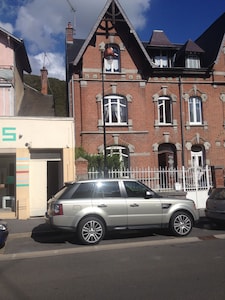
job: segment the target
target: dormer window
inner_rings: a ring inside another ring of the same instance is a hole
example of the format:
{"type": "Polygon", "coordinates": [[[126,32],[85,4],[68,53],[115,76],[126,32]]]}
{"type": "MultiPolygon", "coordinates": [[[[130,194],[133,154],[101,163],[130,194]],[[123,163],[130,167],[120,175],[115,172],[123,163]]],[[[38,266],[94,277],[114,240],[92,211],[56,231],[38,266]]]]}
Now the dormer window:
{"type": "Polygon", "coordinates": [[[159,54],[160,55],[155,55],[153,59],[153,61],[156,66],[161,68],[168,67],[168,58],[165,52],[164,54],[161,50],[159,54]]]}
{"type": "Polygon", "coordinates": [[[200,60],[198,55],[190,54],[186,56],[185,65],[186,68],[192,68],[199,69],[200,67],[200,60]]]}

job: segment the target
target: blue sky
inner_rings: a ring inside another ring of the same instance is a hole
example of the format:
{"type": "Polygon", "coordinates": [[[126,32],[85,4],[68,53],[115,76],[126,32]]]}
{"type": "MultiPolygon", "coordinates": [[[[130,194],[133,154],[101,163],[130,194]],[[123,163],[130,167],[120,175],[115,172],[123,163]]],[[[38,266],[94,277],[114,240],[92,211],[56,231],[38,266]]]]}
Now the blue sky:
{"type": "MultiPolygon", "coordinates": [[[[0,0],[0,27],[4,28],[17,37],[24,40],[29,57],[32,69],[32,74],[40,75],[40,69],[45,65],[48,69],[49,76],[61,79],[65,79],[64,48],[64,34],[68,21],[72,22],[76,28],[76,38],[85,38],[88,34],[96,21],[107,0],[0,0]]],[[[221,15],[225,12],[225,0],[119,0],[120,3],[139,36],[142,41],[148,41],[154,29],[160,29],[164,31],[172,43],[184,43],[189,39],[195,40],[199,36],[221,15]]]]}

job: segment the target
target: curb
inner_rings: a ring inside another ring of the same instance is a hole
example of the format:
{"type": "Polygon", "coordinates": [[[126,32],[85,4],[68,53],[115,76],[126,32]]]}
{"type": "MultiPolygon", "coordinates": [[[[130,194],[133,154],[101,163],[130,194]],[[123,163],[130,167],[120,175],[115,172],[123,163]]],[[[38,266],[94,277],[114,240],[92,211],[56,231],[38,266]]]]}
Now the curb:
{"type": "Polygon", "coordinates": [[[8,254],[0,254],[0,261],[16,260],[36,258],[65,255],[76,254],[90,253],[102,251],[121,250],[121,249],[147,247],[153,246],[172,245],[184,244],[189,243],[202,242],[208,240],[221,239],[219,240],[225,239],[225,234],[200,237],[178,238],[162,240],[146,241],[135,242],[115,244],[100,245],[90,246],[92,247],[87,246],[83,246],[75,248],[59,249],[53,250],[55,251],[49,250],[38,251],[18,253],[8,254]]]}

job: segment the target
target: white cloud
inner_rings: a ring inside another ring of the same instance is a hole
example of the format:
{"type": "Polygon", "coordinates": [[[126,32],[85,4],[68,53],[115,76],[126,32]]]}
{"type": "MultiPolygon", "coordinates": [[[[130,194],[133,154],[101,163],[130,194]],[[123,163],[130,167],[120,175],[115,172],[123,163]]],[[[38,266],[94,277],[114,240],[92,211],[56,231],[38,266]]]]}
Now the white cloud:
{"type": "Polygon", "coordinates": [[[61,80],[65,80],[65,61],[63,56],[62,53],[53,53],[47,52],[49,53],[40,53],[36,55],[30,55],[29,57],[30,63],[32,66],[32,74],[39,75],[40,75],[40,70],[45,66],[48,71],[48,77],[57,78],[61,80]]]}
{"type": "Polygon", "coordinates": [[[11,23],[4,23],[0,22],[0,27],[1,27],[7,31],[12,34],[13,30],[13,27],[11,23]]]}
{"type": "MultiPolygon", "coordinates": [[[[69,21],[75,26],[76,34],[76,38],[85,38],[89,33],[107,1],[107,0],[52,0],[24,0],[23,5],[19,7],[15,26],[15,32],[19,32],[21,37],[25,40],[33,72],[31,73],[35,73],[37,68],[42,67],[40,64],[41,52],[49,53],[49,59],[54,56],[59,58],[59,52],[64,53],[65,29],[69,21]],[[38,67],[33,64],[39,62],[38,67]]],[[[136,30],[140,30],[145,26],[146,20],[145,12],[150,8],[150,0],[120,0],[121,6],[136,30]]],[[[49,74],[55,70],[55,77],[61,75],[61,68],[58,73],[58,68],[55,68],[55,63],[59,62],[55,60],[52,65],[47,66],[52,70],[49,74]]],[[[60,65],[62,65],[61,59],[59,61],[60,65]]]]}

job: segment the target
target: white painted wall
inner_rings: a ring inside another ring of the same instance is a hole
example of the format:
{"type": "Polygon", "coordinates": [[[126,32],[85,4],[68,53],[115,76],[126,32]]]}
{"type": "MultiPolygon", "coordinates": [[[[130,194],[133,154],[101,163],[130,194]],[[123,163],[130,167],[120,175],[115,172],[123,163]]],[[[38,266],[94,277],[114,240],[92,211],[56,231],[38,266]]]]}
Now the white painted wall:
{"type": "Polygon", "coordinates": [[[208,190],[198,190],[196,191],[188,191],[186,197],[186,198],[191,199],[195,202],[197,210],[198,209],[205,209],[206,207],[206,201],[208,197],[208,190]]]}
{"type": "Polygon", "coordinates": [[[29,146],[36,149],[57,148],[74,148],[74,122],[72,118],[47,118],[15,117],[0,117],[0,148],[25,148],[29,146]]]}

